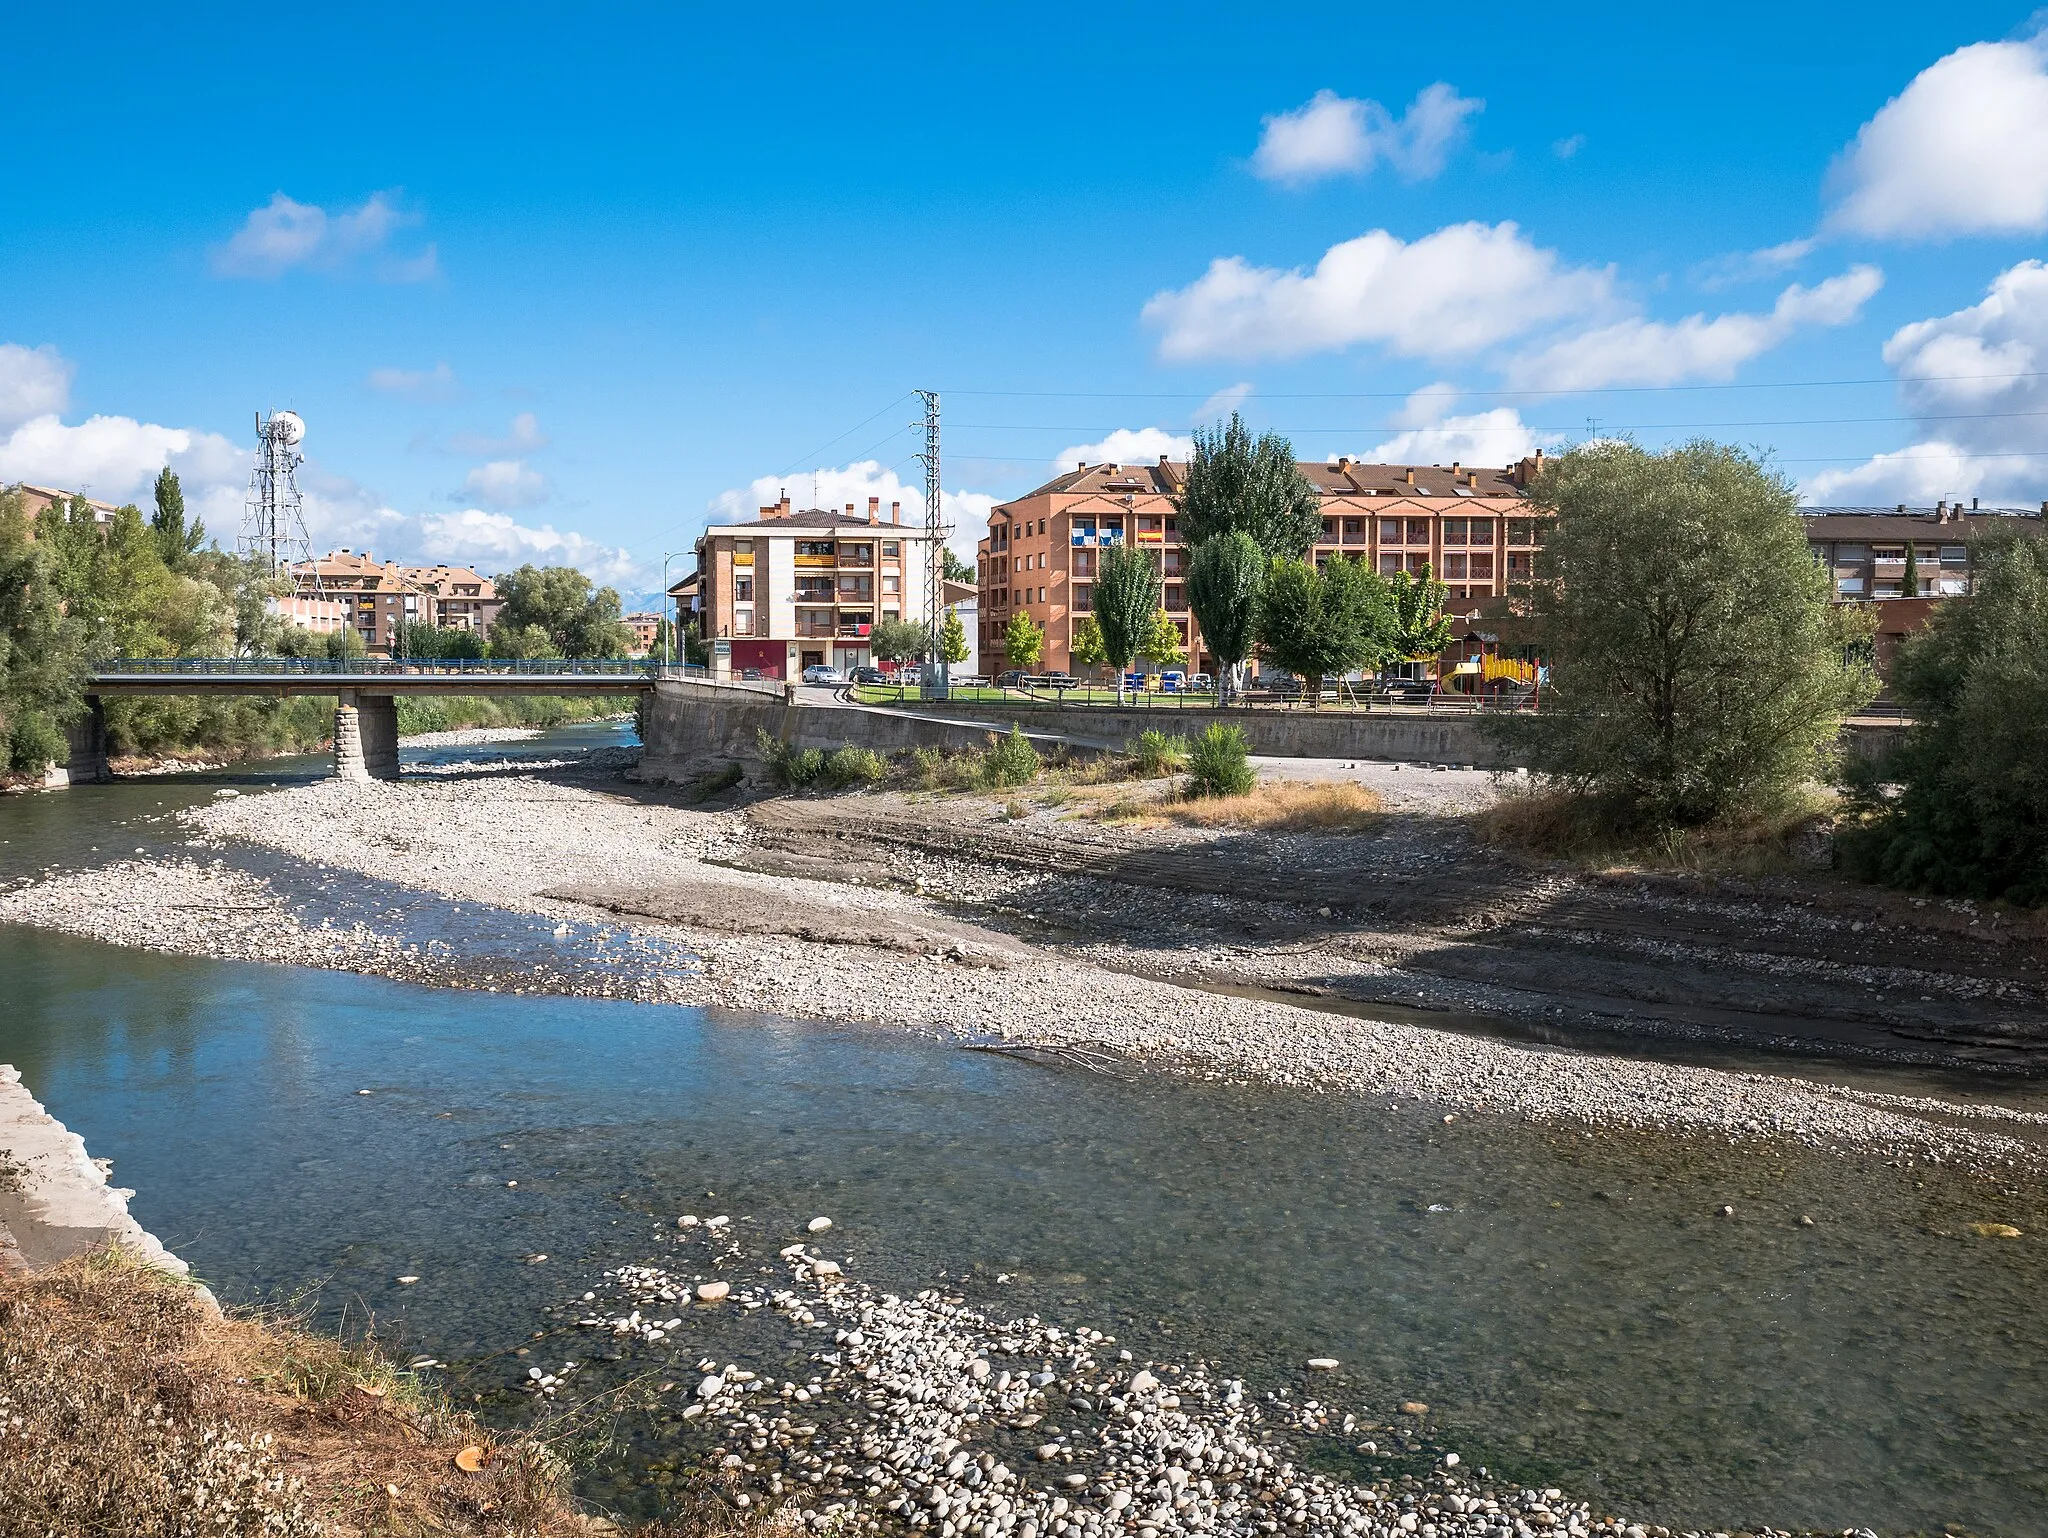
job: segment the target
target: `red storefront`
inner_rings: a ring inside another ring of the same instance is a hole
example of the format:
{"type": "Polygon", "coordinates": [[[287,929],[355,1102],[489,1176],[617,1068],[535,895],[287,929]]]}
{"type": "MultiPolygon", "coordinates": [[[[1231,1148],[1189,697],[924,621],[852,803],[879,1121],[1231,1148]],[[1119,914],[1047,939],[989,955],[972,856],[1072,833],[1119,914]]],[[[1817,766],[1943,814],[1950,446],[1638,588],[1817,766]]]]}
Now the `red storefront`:
{"type": "Polygon", "coordinates": [[[755,640],[733,639],[731,643],[731,667],[735,674],[749,668],[756,669],[763,678],[781,678],[785,676],[788,659],[788,644],[781,640],[755,640]]]}

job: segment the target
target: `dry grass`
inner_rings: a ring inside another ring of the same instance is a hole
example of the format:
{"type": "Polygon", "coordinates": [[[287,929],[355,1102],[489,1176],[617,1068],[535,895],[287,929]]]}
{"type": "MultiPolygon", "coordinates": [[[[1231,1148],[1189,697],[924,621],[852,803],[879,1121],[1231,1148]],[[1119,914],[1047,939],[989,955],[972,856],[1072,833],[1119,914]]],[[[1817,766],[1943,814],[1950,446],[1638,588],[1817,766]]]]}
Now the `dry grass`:
{"type": "Polygon", "coordinates": [[[1126,796],[1097,804],[1088,814],[1097,820],[1164,826],[1169,825],[1279,832],[1350,833],[1368,829],[1383,812],[1382,799],[1371,790],[1351,782],[1273,780],[1261,783],[1245,795],[1207,798],[1170,796],[1147,800],[1126,796]]]}
{"type": "Polygon", "coordinates": [[[288,1320],[217,1317],[202,1307],[189,1287],[118,1252],[100,1252],[35,1275],[0,1278],[0,1510],[11,1533],[171,1538],[202,1532],[222,1538],[355,1538],[359,1535],[570,1535],[588,1530],[569,1502],[565,1468],[542,1448],[500,1440],[375,1354],[319,1336],[288,1320]],[[454,1462],[465,1447],[479,1449],[482,1468],[466,1473],[454,1462]]]}
{"type": "Polygon", "coordinates": [[[1698,828],[1672,829],[1646,835],[1616,831],[1615,817],[1601,802],[1560,788],[1539,786],[1506,794],[1472,820],[1480,841],[1512,851],[1565,860],[1597,870],[1661,869],[1738,874],[1767,874],[1812,868],[1818,862],[1813,829],[1830,824],[1836,808],[1833,798],[1817,788],[1780,808],[1698,828]]]}

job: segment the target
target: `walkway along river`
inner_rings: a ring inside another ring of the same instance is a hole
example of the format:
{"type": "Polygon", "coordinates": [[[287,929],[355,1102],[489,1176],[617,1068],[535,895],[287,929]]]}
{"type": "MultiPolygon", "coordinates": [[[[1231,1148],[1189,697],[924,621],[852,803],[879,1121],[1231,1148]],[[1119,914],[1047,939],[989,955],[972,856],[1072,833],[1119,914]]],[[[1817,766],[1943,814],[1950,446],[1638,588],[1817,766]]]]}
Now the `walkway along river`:
{"type": "MultiPolygon", "coordinates": [[[[754,1269],[827,1214],[832,1248],[857,1279],[901,1292],[936,1286],[989,1311],[1105,1330],[1140,1361],[1207,1362],[1258,1392],[1310,1393],[1380,1425],[1405,1402],[1427,1402],[1430,1440],[1521,1481],[1668,1526],[2048,1532],[2048,1415],[2039,1180],[1815,1148],[1584,1130],[1344,1097],[1055,1071],[883,1029],[817,1026],[673,1007],[424,988],[349,974],[164,957],[13,927],[0,929],[0,1057],[134,1189],[137,1216],[229,1302],[318,1294],[327,1316],[366,1322],[502,1417],[530,1414],[529,1369],[575,1361],[578,1394],[657,1368],[692,1385],[700,1358],[798,1379],[817,1341],[787,1340],[757,1316],[704,1308],[665,1341],[599,1349],[573,1327],[584,1297],[622,1264],[671,1264],[678,1215],[724,1215],[754,1269]],[[2018,1240],[1978,1238],[1970,1225],[1995,1219],[2024,1231],[2018,1240]],[[1303,1378],[1308,1357],[1338,1359],[1337,1371],[1303,1378]]],[[[127,855],[167,837],[160,811],[292,776],[286,765],[251,775],[123,784],[0,803],[0,878],[127,855]]],[[[715,1450],[705,1421],[633,1410],[585,1493],[625,1510],[652,1510],[673,1462],[715,1450]]],[[[1378,1468],[1346,1437],[1327,1440],[1333,1470],[1378,1468]]]]}

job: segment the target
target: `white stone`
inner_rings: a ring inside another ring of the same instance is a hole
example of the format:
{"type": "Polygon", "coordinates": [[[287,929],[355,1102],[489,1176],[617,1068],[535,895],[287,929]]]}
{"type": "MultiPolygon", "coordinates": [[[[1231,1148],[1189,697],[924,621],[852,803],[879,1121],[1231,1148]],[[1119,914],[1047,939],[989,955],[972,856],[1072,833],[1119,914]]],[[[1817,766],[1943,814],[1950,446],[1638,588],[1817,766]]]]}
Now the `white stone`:
{"type": "Polygon", "coordinates": [[[696,1296],[700,1302],[710,1303],[720,1301],[727,1297],[731,1292],[730,1284],[722,1280],[702,1283],[696,1289],[696,1296]]]}
{"type": "Polygon", "coordinates": [[[825,1231],[833,1226],[832,1218],[821,1216],[811,1219],[807,1225],[807,1231],[814,1233],[825,1231]]]}

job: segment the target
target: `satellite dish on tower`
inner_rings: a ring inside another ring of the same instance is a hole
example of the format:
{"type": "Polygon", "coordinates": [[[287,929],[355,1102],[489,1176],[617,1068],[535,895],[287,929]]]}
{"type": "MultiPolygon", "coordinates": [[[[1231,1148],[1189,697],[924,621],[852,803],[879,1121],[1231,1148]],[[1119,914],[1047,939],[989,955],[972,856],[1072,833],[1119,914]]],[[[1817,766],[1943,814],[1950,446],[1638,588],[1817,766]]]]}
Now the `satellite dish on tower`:
{"type": "MultiPolygon", "coordinates": [[[[257,417],[258,446],[237,550],[260,560],[273,575],[292,575],[301,567],[311,567],[312,553],[294,473],[304,457],[295,451],[305,434],[304,420],[290,410],[257,417]]],[[[317,568],[311,568],[310,580],[317,595],[319,585],[317,568]]]]}
{"type": "Polygon", "coordinates": [[[302,419],[294,412],[288,410],[272,415],[269,428],[289,446],[295,446],[304,439],[305,427],[302,419]]]}

